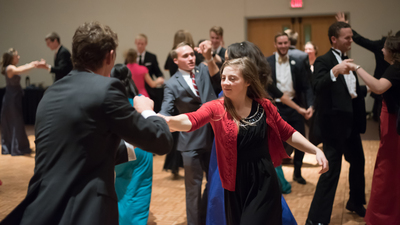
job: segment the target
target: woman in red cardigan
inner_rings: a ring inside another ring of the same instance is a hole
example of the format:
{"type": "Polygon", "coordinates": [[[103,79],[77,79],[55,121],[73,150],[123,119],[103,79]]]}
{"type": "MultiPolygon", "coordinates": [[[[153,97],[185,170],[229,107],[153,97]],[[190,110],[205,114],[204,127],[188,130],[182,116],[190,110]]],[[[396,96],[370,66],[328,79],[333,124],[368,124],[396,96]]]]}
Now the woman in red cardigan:
{"type": "Polygon", "coordinates": [[[225,189],[225,207],[227,224],[282,224],[282,217],[281,196],[277,176],[274,169],[274,164],[280,164],[282,158],[288,158],[281,141],[285,141],[294,147],[309,153],[316,154],[316,159],[322,167],[320,174],[328,171],[328,163],[323,152],[312,144],[283,120],[279,115],[276,108],[269,100],[265,99],[266,93],[260,82],[256,66],[246,57],[227,61],[221,68],[221,84],[224,94],[223,98],[206,103],[196,112],[170,117],[165,117],[172,131],[193,131],[208,123],[212,125],[215,134],[217,155],[217,159],[223,188],[225,189]]]}

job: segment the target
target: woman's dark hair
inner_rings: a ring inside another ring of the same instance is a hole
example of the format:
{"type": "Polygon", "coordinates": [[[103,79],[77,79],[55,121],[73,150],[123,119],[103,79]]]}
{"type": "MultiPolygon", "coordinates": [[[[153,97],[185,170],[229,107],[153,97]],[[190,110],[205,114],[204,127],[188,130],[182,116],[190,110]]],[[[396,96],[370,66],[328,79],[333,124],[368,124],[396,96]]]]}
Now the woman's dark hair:
{"type": "Polygon", "coordinates": [[[229,59],[233,59],[245,57],[249,58],[257,67],[258,71],[259,78],[262,85],[265,88],[270,84],[272,83],[271,73],[271,69],[265,57],[260,49],[254,44],[252,42],[244,41],[245,42],[235,43],[230,45],[227,50],[229,59]]]}
{"type": "Polygon", "coordinates": [[[400,66],[400,36],[396,36],[392,35],[392,32],[389,32],[384,47],[387,50],[392,54],[393,63],[399,66],[400,66]]]}
{"type": "Polygon", "coordinates": [[[137,58],[137,51],[135,49],[131,48],[130,48],[126,54],[126,63],[135,63],[137,58]]]}
{"type": "Polygon", "coordinates": [[[139,94],[138,90],[131,77],[132,77],[132,75],[129,69],[125,65],[121,64],[116,64],[113,68],[110,76],[118,79],[122,82],[125,88],[128,98],[133,98],[139,94]]]}
{"type": "Polygon", "coordinates": [[[97,22],[91,22],[89,23],[85,23],[78,27],[73,37],[72,50],[72,60],[74,68],[79,70],[83,70],[88,69],[93,71],[101,68],[103,61],[108,53],[112,50],[115,51],[118,45],[118,41],[117,34],[113,32],[109,26],[105,26],[97,22]]]}
{"type": "MultiPolygon", "coordinates": [[[[246,57],[241,57],[243,58],[238,58],[225,61],[221,68],[221,74],[223,74],[224,69],[227,67],[233,67],[239,69],[241,73],[244,80],[250,84],[247,89],[247,96],[252,99],[262,99],[267,97],[267,94],[264,88],[259,79],[258,70],[256,66],[250,58],[246,57]]],[[[224,96],[224,105],[228,113],[234,118],[237,123],[242,119],[237,113],[231,101],[228,97],[224,96]]]]}
{"type": "Polygon", "coordinates": [[[15,53],[16,55],[16,50],[12,48],[10,48],[7,52],[3,53],[1,61],[1,73],[4,75],[6,75],[6,71],[5,71],[7,66],[12,64],[14,57],[15,53]]]}

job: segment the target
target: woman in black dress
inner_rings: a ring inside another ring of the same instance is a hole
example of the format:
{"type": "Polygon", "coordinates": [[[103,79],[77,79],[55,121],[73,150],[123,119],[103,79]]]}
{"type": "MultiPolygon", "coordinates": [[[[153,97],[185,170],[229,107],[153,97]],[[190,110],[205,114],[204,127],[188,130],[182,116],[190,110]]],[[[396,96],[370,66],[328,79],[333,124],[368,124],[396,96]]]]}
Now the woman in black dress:
{"type": "Polygon", "coordinates": [[[225,199],[225,208],[227,224],[264,224],[282,224],[282,216],[281,195],[277,178],[274,168],[274,164],[279,163],[282,158],[287,157],[281,141],[285,142],[302,151],[315,154],[318,162],[322,167],[320,174],[328,171],[328,163],[323,152],[312,144],[283,120],[279,115],[275,106],[267,99],[265,99],[266,93],[260,82],[257,69],[251,60],[245,57],[226,61],[221,69],[221,84],[224,94],[224,98],[205,103],[200,109],[195,112],[165,118],[171,129],[177,131],[192,131],[208,123],[212,125],[214,131],[218,163],[225,199]]]}
{"type": "Polygon", "coordinates": [[[6,77],[6,91],[3,100],[1,112],[1,134],[2,154],[11,154],[12,156],[28,154],[31,152],[28,139],[26,134],[22,111],[22,100],[23,92],[20,83],[21,76],[19,74],[26,72],[37,67],[40,63],[36,61],[17,67],[20,57],[17,51],[11,48],[3,54],[1,64],[1,73],[6,77]]]}

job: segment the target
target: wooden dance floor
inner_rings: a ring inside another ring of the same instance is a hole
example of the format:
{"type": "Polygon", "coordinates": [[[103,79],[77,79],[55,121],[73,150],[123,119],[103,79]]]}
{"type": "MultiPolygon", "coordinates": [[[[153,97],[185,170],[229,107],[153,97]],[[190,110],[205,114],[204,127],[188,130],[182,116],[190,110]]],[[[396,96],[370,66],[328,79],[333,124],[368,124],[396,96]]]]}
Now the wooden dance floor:
{"type": "MultiPolygon", "coordinates": [[[[162,171],[165,156],[154,156],[154,165],[153,186],[149,220],[148,224],[155,225],[186,225],[184,177],[184,172],[181,168],[179,178],[175,178],[168,172],[162,171]]],[[[0,180],[4,183],[0,187],[0,221],[25,197],[29,180],[33,174],[34,164],[34,154],[27,156],[20,156],[0,155],[0,180]]],[[[299,225],[304,224],[315,189],[318,178],[318,171],[321,169],[316,165],[315,156],[306,154],[302,171],[302,175],[307,181],[307,185],[301,185],[292,181],[293,165],[284,165],[283,170],[286,178],[292,185],[292,193],[284,195],[287,202],[299,225]]],[[[349,164],[343,159],[342,172],[340,178],[332,213],[331,221],[331,225],[346,225],[365,224],[363,219],[345,209],[345,205],[348,198],[349,192],[348,172],[349,164]]],[[[368,130],[366,134],[362,136],[365,158],[366,196],[368,204],[370,194],[372,177],[375,160],[379,144],[377,123],[368,120],[368,130]]],[[[34,130],[33,126],[25,126],[31,143],[31,147],[34,148],[34,130]]]]}

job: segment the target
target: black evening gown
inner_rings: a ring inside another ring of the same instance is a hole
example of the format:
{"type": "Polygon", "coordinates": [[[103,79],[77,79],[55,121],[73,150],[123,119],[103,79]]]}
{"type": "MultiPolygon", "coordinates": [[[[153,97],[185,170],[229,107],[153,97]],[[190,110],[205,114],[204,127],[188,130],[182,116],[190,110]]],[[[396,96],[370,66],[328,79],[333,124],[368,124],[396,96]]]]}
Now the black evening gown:
{"type": "Polygon", "coordinates": [[[25,126],[23,118],[22,107],[22,101],[23,91],[20,84],[21,75],[15,75],[10,79],[6,74],[6,91],[3,100],[1,112],[1,132],[2,154],[10,154],[14,156],[18,155],[22,155],[31,153],[28,139],[25,130],[25,126]]]}
{"type": "Polygon", "coordinates": [[[256,123],[252,125],[245,125],[241,122],[237,139],[237,161],[236,184],[234,193],[225,189],[225,204],[227,223],[229,225],[241,224],[264,225],[268,224],[273,225],[282,224],[282,217],[281,194],[277,177],[269,152],[267,134],[268,127],[264,110],[256,101],[253,101],[251,113],[245,120],[250,123],[256,123]]]}

